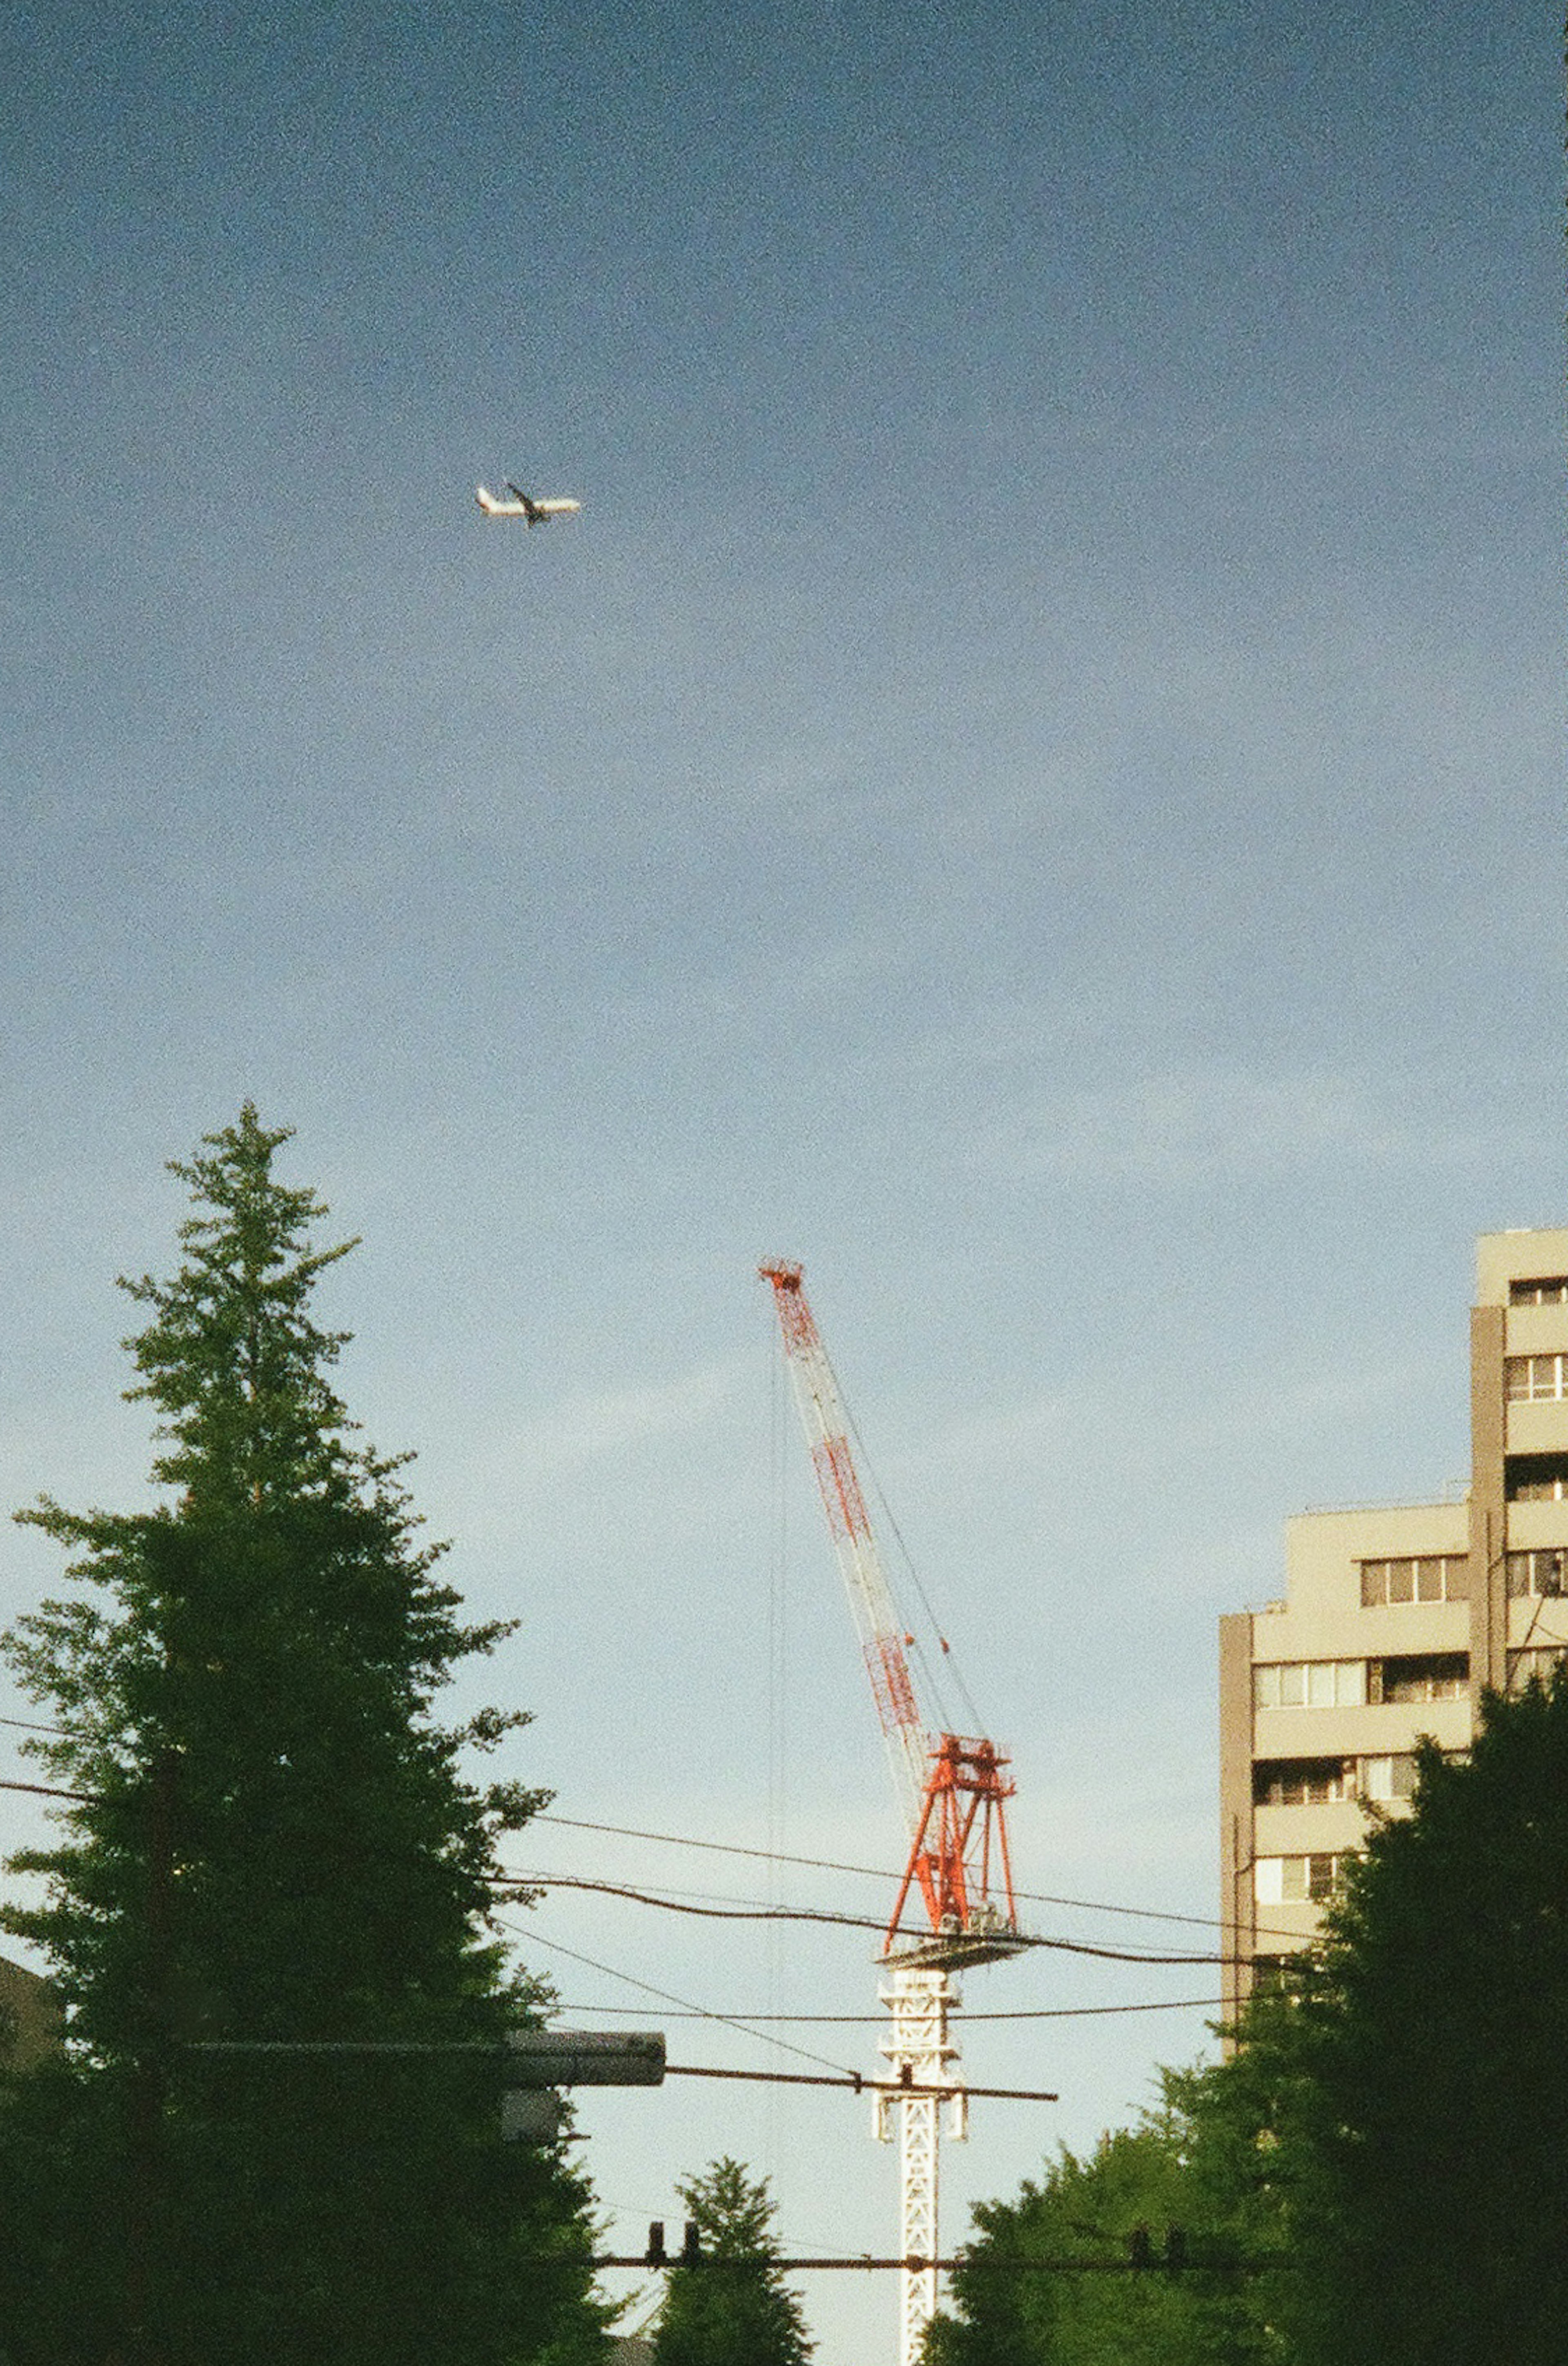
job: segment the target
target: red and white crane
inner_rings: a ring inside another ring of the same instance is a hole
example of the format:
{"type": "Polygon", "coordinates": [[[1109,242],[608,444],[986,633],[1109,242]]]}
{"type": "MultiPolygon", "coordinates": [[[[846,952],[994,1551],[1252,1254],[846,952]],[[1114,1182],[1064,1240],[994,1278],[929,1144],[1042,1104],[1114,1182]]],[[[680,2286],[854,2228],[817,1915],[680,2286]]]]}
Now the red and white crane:
{"type": "MultiPolygon", "coordinates": [[[[964,2096],[953,2083],[958,2049],[949,2037],[948,2012],[960,2001],[952,1973],[1018,1953],[1029,1944],[1018,1930],[1003,1806],[1015,1788],[1004,1771],[1009,1762],[989,1740],[961,1736],[925,1717],[907,1652],[913,1640],[899,1620],[858,1479],[840,1394],[803,1288],[801,1267],[774,1261],[759,1269],[773,1290],[785,1354],[909,1835],[909,1853],[881,1953],[889,1978],[879,1993],[891,2009],[891,2029],[880,2046],[900,2080],[917,2087],[951,2089],[949,2135],[964,2135],[964,2096]],[[905,1915],[917,1902],[924,1908],[928,1930],[903,1931],[905,1915]]],[[[935,2093],[897,2097],[901,2156],[901,2255],[907,2261],[933,2262],[939,2253],[937,2221],[940,2123],[935,2093]]],[[[916,2366],[925,2327],[938,2303],[934,2264],[904,2269],[899,2366],[916,2366]]],[[[889,2136],[890,2098],[877,2097],[877,2135],[889,2136]]]]}

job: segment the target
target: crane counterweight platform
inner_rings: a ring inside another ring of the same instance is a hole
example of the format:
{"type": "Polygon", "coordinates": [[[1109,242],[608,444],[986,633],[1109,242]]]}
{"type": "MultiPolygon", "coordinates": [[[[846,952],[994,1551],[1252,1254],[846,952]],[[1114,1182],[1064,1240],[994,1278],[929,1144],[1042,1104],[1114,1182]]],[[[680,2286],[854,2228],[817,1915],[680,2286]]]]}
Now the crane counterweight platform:
{"type": "MultiPolygon", "coordinates": [[[[772,1288],[795,1394],[909,1837],[909,1853],[881,1953],[889,1981],[879,1992],[892,2017],[880,2048],[902,2078],[929,2086],[950,2080],[958,2051],[949,2034],[949,2012],[960,2000],[950,1974],[1021,1953],[1029,1943],[1019,1932],[1003,1806],[1014,1790],[1005,1755],[988,1740],[954,1734],[924,1716],[907,1652],[913,1641],[899,1621],[856,1471],[846,1412],[805,1292],[801,1266],[775,1261],[759,1268],[772,1288]],[[924,1909],[927,1929],[902,1927],[916,1899],[924,1909]]],[[[902,2257],[936,2259],[939,2142],[943,2128],[934,2094],[877,2097],[875,2134],[888,2141],[897,2112],[900,2153],[902,2257]]],[[[899,2366],[915,2366],[938,2299],[936,2268],[920,2267],[903,2274],[899,2366]]],[[[956,2140],[966,2135],[964,2096],[953,2096],[946,2133],[956,2140]]]]}

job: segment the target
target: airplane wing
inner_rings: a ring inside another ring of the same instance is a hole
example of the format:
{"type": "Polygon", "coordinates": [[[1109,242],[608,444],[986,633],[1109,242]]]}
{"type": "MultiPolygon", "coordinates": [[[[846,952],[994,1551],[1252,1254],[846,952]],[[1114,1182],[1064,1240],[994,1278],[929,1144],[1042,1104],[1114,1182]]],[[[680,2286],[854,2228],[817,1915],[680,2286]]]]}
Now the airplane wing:
{"type": "Polygon", "coordinates": [[[554,517],[574,513],[581,509],[578,500],[560,498],[536,499],[510,479],[505,481],[505,491],[512,497],[510,502],[498,502],[480,487],[479,493],[479,503],[491,515],[521,516],[528,525],[547,523],[554,517]]]}

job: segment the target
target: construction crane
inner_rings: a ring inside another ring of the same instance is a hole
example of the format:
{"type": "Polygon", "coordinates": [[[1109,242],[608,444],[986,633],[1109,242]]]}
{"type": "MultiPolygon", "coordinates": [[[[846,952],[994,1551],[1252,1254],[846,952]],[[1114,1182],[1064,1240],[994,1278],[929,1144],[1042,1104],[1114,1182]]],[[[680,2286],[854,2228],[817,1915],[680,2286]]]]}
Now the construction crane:
{"type": "MultiPolygon", "coordinates": [[[[773,1290],[785,1355],[909,1836],[909,1853],[880,1955],[887,1977],[878,1995],[890,2008],[890,2028],[878,2045],[902,2084],[950,2090],[946,2133],[956,2141],[966,2135],[965,2096],[953,2081],[958,2050],[950,2034],[950,2013],[961,2001],[953,1973],[1017,1954],[1030,1943],[1018,1931],[1003,1804],[1013,1792],[1007,1760],[990,1741],[949,1732],[925,1716],[907,1653],[913,1641],[899,1620],[860,1485],[839,1387],[804,1291],[800,1266],[773,1261],[759,1269],[773,1290]],[[905,1917],[922,1906],[927,1928],[905,1931],[905,1917]]],[[[876,2098],[876,2135],[887,2142],[895,2112],[898,2120],[901,2201],[902,2275],[899,2366],[917,2366],[923,2333],[937,2305],[940,2098],[931,2092],[876,2098]]]]}

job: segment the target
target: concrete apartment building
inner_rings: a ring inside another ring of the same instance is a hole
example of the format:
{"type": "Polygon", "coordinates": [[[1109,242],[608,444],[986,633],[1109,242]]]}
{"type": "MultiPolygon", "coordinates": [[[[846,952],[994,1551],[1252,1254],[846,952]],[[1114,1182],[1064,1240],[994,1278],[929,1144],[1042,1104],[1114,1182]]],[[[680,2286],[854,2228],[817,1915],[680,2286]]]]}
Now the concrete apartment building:
{"type": "Polygon", "coordinates": [[[1369,1800],[1397,1812],[1411,1788],[1413,1746],[1423,1734],[1456,1753],[1467,1749],[1483,1689],[1517,1688],[1568,1650],[1568,1230],[1483,1234],[1478,1244],[1477,1302],[1472,1313],[1472,1473],[1464,1501],[1306,1514],[1287,1523],[1286,1599],[1221,1619],[1220,1662],[1223,1913],[1235,1942],[1224,1985],[1231,2010],[1251,1990],[1256,1972],[1303,1946],[1314,1932],[1344,1857],[1362,1845],[1369,1800]]]}

